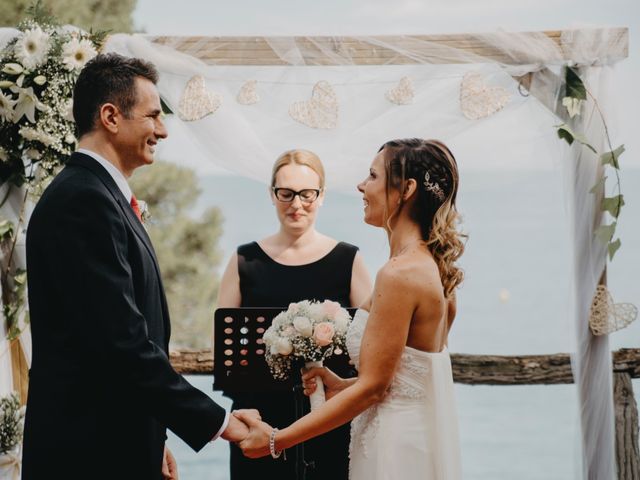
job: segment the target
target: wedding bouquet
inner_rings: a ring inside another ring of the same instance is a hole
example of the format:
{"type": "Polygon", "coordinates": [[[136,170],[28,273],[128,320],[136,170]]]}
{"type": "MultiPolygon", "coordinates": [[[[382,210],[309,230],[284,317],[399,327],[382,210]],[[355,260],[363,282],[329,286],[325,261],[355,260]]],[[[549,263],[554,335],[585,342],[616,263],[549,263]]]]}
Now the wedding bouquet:
{"type": "MultiPolygon", "coordinates": [[[[324,359],[330,356],[337,350],[345,350],[346,334],[351,318],[347,310],[341,307],[339,303],[331,301],[320,302],[304,300],[296,303],[291,303],[286,311],[280,313],[273,319],[272,324],[264,333],[263,338],[266,347],[265,352],[266,361],[274,378],[284,380],[288,378],[296,361],[304,363],[306,368],[321,367],[324,359]]],[[[312,410],[325,402],[324,390],[321,379],[317,377],[317,388],[310,398],[312,410]]]]}

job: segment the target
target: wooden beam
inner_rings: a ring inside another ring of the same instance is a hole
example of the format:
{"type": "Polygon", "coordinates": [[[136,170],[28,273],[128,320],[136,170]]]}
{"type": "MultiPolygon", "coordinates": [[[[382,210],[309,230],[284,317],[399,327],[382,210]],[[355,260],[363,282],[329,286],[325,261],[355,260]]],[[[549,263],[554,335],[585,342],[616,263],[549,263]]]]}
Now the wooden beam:
{"type": "Polygon", "coordinates": [[[616,435],[615,439],[616,457],[618,472],[618,480],[640,480],[640,453],[639,442],[638,411],[636,401],[634,397],[632,381],[630,373],[622,373],[614,372],[614,394],[615,416],[615,427],[616,435]]]}
{"type": "MultiPolygon", "coordinates": [[[[455,34],[448,35],[360,36],[269,37],[247,36],[226,37],[204,36],[160,36],[142,35],[152,42],[170,46],[213,65],[290,65],[274,49],[286,51],[292,47],[296,48],[295,55],[306,65],[341,65],[346,64],[365,65],[434,64],[471,63],[481,57],[506,64],[513,65],[550,62],[557,63],[556,55],[541,59],[538,52],[523,52],[516,57],[508,56],[504,49],[496,47],[494,43],[489,41],[490,34],[455,34]],[[450,57],[451,52],[467,54],[467,59],[450,57]]],[[[601,57],[592,59],[602,64],[610,64],[628,57],[628,28],[614,28],[609,30],[607,50],[599,48],[601,57]]],[[[519,43],[529,35],[534,41],[541,33],[562,49],[564,62],[571,59],[572,44],[562,44],[563,33],[574,33],[587,32],[596,35],[605,29],[579,30],[532,32],[505,34],[504,43],[509,44],[509,34],[519,43]]],[[[567,35],[573,39],[580,35],[567,35]]]]}
{"type": "MultiPolygon", "coordinates": [[[[573,379],[569,354],[510,356],[451,354],[454,380],[458,383],[471,384],[500,385],[550,384],[564,384],[573,383],[573,379]]],[[[170,359],[173,366],[179,373],[194,375],[212,375],[213,369],[213,355],[210,349],[201,350],[179,350],[170,352],[170,359]]],[[[640,348],[635,349],[622,349],[612,353],[613,357],[613,371],[617,373],[627,373],[632,378],[640,378],[640,348]]]]}

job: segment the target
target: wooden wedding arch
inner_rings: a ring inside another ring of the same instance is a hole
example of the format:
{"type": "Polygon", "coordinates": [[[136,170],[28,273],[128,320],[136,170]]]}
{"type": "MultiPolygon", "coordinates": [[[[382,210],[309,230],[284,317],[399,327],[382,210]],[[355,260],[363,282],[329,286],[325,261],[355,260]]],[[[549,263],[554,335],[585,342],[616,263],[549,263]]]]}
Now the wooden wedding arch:
{"type": "MultiPolygon", "coordinates": [[[[456,34],[451,35],[375,36],[364,39],[360,37],[213,37],[191,36],[184,37],[146,36],[153,43],[167,45],[193,56],[210,65],[263,66],[291,64],[281,58],[274,46],[293,41],[299,48],[303,65],[339,65],[340,56],[348,57],[351,65],[404,65],[422,63],[426,57],[432,64],[463,63],[467,60],[448,58],[443,52],[450,47],[469,54],[469,58],[481,58],[511,66],[535,64],[557,63],[558,58],[541,58],[538,52],[509,55],[481,35],[456,34]]],[[[453,354],[452,358],[455,382],[467,384],[504,385],[567,384],[574,381],[569,354],[508,356],[453,354]]],[[[616,456],[619,480],[640,480],[640,457],[638,441],[638,413],[632,386],[632,378],[640,378],[640,348],[613,351],[614,400],[615,406],[616,456]]],[[[182,374],[209,375],[213,369],[213,356],[211,350],[186,351],[171,352],[171,363],[182,374]]],[[[612,64],[628,57],[628,28],[607,29],[607,45],[598,45],[598,56],[591,61],[603,65],[612,64]]],[[[570,62],[574,45],[567,38],[579,39],[580,35],[563,35],[580,31],[547,31],[515,34],[520,41],[526,35],[538,37],[542,34],[557,45],[565,62],[570,62]]],[[[542,68],[535,72],[514,78],[525,88],[529,88],[535,76],[552,87],[561,84],[561,80],[550,68],[542,68]]],[[[553,113],[560,112],[560,98],[551,101],[549,96],[542,95],[537,98],[553,113]]],[[[596,28],[589,33],[599,33],[596,28]]]]}

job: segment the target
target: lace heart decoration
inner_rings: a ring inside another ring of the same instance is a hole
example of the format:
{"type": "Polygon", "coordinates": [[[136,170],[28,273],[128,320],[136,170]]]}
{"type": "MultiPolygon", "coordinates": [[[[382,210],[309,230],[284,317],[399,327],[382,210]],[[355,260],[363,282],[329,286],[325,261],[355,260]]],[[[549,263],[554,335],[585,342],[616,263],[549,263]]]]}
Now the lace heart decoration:
{"type": "Polygon", "coordinates": [[[196,75],[189,80],[186,85],[179,102],[178,115],[183,121],[192,121],[199,120],[210,114],[215,113],[222,104],[222,98],[220,94],[208,91],[206,88],[204,76],[196,75]]]}
{"type": "Polygon", "coordinates": [[[399,84],[387,91],[385,95],[388,100],[393,103],[399,105],[404,105],[411,104],[415,95],[412,79],[405,76],[400,79],[399,84]]]}
{"type": "Polygon", "coordinates": [[[615,304],[609,291],[605,285],[598,285],[591,304],[589,321],[590,329],[594,335],[602,335],[611,333],[626,327],[635,320],[638,314],[638,310],[636,306],[630,303],[623,303],[615,304]]]}
{"type": "Polygon", "coordinates": [[[258,103],[260,99],[257,93],[257,80],[249,80],[244,83],[238,93],[236,98],[238,103],[244,105],[250,105],[258,103]]]}
{"type": "Polygon", "coordinates": [[[311,99],[307,101],[297,101],[290,105],[289,110],[289,115],[296,121],[312,128],[325,129],[335,128],[337,126],[338,114],[338,102],[337,97],[331,85],[326,81],[319,81],[314,86],[312,92],[311,99]]]}
{"type": "Polygon", "coordinates": [[[469,72],[464,75],[460,88],[460,107],[464,116],[469,119],[475,120],[489,116],[497,112],[506,106],[511,98],[511,94],[504,88],[499,86],[487,86],[481,74],[477,72],[469,72]]]}

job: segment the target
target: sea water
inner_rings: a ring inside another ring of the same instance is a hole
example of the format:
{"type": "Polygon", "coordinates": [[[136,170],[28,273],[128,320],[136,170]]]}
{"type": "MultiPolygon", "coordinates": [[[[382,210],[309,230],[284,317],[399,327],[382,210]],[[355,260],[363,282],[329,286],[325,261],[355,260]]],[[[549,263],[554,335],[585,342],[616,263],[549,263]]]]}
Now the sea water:
{"type": "MultiPolygon", "coordinates": [[[[557,171],[463,172],[458,204],[463,220],[462,228],[469,236],[465,253],[460,262],[465,271],[465,281],[458,293],[458,313],[450,337],[449,348],[454,353],[517,355],[570,352],[573,325],[568,317],[571,286],[571,249],[561,174],[557,171]]],[[[499,479],[539,480],[562,480],[578,478],[580,459],[577,398],[574,385],[510,386],[472,386],[456,384],[464,478],[471,480],[499,479]]],[[[225,263],[237,245],[265,237],[277,231],[277,219],[266,184],[238,177],[213,176],[201,178],[202,194],[194,214],[209,206],[220,206],[225,219],[220,245],[225,263]]],[[[353,193],[328,191],[318,214],[317,227],[321,232],[359,246],[372,277],[388,256],[386,233],[363,223],[363,203],[354,186],[353,193]]],[[[619,224],[618,232],[622,239],[622,248],[608,268],[608,284],[616,301],[640,304],[640,283],[637,278],[640,260],[640,170],[623,171],[623,191],[626,203],[619,224]]],[[[176,456],[182,480],[228,480],[228,444],[220,439],[196,454],[170,432],[168,444],[176,456]]],[[[640,346],[640,320],[629,327],[610,336],[611,349],[640,346]]],[[[209,376],[191,376],[187,379],[227,409],[231,401],[212,389],[213,378],[209,376]]],[[[640,399],[640,380],[634,380],[636,399],[640,399]]]]}

